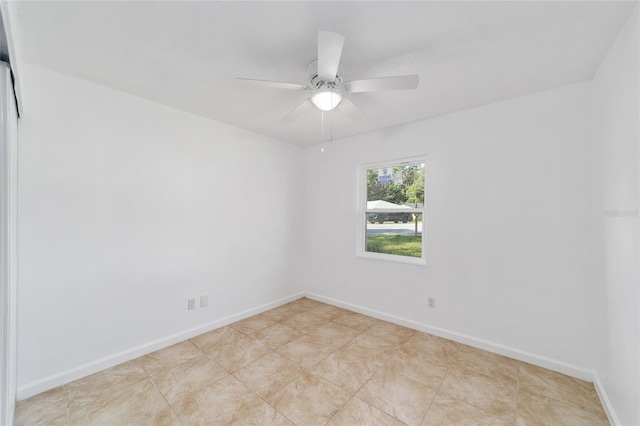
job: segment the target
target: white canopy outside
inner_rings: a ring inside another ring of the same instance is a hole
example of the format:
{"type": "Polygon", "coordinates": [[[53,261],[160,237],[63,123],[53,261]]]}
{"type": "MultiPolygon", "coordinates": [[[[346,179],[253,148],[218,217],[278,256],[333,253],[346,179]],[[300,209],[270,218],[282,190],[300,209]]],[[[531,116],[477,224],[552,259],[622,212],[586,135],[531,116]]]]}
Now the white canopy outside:
{"type": "Polygon", "coordinates": [[[411,207],[403,205],[396,204],[382,200],[374,200],[372,201],[367,201],[367,210],[374,209],[383,209],[387,210],[391,209],[396,210],[411,210],[411,207]]]}

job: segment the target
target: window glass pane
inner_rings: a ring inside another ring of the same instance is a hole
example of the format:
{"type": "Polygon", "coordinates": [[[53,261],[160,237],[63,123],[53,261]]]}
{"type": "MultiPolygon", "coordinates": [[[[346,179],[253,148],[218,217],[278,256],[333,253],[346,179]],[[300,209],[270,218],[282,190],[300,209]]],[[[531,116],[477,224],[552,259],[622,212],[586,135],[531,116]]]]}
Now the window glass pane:
{"type": "Polygon", "coordinates": [[[401,210],[408,207],[422,207],[424,202],[424,163],[415,163],[371,169],[366,169],[367,179],[367,204],[366,209],[397,209],[401,210]]]}
{"type": "Polygon", "coordinates": [[[365,213],[366,231],[366,251],[380,253],[422,258],[422,244],[423,226],[421,213],[403,213],[387,213],[381,214],[365,213]]]}

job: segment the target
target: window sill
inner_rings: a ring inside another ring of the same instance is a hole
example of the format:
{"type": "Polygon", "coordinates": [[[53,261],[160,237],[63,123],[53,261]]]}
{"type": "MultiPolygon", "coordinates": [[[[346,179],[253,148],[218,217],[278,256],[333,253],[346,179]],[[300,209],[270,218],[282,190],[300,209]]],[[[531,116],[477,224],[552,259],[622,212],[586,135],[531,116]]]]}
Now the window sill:
{"type": "Polygon", "coordinates": [[[378,253],[372,252],[360,251],[356,253],[356,258],[370,259],[388,261],[398,263],[402,263],[415,265],[420,266],[426,266],[426,259],[406,256],[393,255],[389,254],[378,253]]]}

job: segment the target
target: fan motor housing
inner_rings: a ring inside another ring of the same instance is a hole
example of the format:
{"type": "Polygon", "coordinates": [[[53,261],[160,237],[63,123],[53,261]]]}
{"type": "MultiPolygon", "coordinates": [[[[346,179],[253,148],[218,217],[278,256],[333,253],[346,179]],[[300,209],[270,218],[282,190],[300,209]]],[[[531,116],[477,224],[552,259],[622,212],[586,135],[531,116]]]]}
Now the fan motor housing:
{"type": "Polygon", "coordinates": [[[309,77],[310,85],[312,89],[319,89],[323,87],[326,87],[334,89],[341,87],[343,82],[342,77],[344,74],[344,68],[342,63],[340,62],[337,73],[336,78],[332,81],[323,80],[322,78],[318,76],[317,65],[317,60],[314,60],[309,64],[307,69],[309,77]]]}

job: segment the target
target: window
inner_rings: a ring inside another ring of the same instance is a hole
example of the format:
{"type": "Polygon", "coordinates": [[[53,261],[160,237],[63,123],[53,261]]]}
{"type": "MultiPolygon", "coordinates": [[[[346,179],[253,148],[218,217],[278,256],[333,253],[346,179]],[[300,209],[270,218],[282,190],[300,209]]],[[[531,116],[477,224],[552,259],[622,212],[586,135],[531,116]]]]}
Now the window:
{"type": "Polygon", "coordinates": [[[362,166],[360,172],[360,186],[359,233],[358,256],[419,264],[425,264],[425,246],[423,237],[425,185],[425,161],[421,159],[410,159],[362,166]]]}

